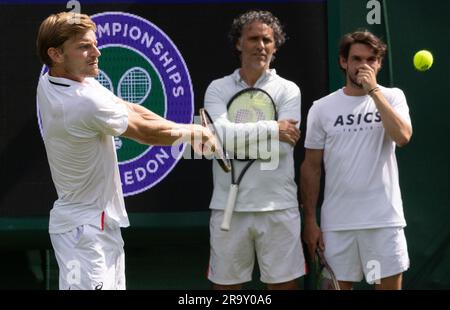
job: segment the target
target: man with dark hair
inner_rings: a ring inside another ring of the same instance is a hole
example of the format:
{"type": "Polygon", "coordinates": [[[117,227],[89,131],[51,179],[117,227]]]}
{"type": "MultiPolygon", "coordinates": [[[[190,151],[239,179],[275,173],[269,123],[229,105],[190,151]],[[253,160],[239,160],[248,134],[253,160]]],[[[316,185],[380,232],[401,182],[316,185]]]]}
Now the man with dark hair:
{"type": "Polygon", "coordinates": [[[367,31],[357,31],[346,35],[342,38],[339,50],[339,63],[346,76],[346,86],[315,102],[309,111],[305,143],[306,153],[301,169],[301,189],[304,208],[305,222],[303,237],[310,254],[314,254],[317,247],[324,251],[325,257],[332,268],[342,289],[352,289],[352,283],[361,281],[364,274],[368,283],[376,283],[376,289],[401,289],[402,273],[409,268],[409,258],[403,229],[406,225],[403,210],[395,151],[396,145],[401,147],[408,143],[412,135],[412,129],[408,106],[403,92],[397,88],[387,88],[377,84],[376,76],[381,68],[386,46],[379,38],[367,31]],[[316,206],[319,194],[322,160],[324,164],[325,176],[325,188],[324,199],[321,209],[321,228],[316,222],[316,206]]]}
{"type": "MultiPolygon", "coordinates": [[[[49,71],[40,78],[37,93],[38,104],[42,123],[42,132],[52,177],[58,196],[50,213],[49,233],[59,268],[59,289],[126,289],[123,244],[120,228],[130,226],[124,203],[113,136],[124,136],[142,143],[156,145],[170,145],[183,142],[208,143],[213,140],[210,132],[201,126],[189,124],[177,124],[167,120],[139,105],[127,102],[117,97],[93,78],[99,73],[98,63],[99,51],[95,34],[96,26],[88,15],[63,12],[48,16],[40,26],[37,41],[37,49],[42,62],[48,66],[49,71]]],[[[201,144],[196,149],[200,151],[201,144]]]]}
{"type": "MultiPolygon", "coordinates": [[[[213,163],[214,190],[211,202],[210,236],[211,250],[208,277],[215,289],[241,289],[243,284],[251,280],[256,255],[260,269],[261,281],[267,284],[268,289],[298,289],[296,279],[305,274],[305,266],[300,235],[300,218],[297,197],[297,187],[294,180],[293,148],[300,136],[299,130],[301,97],[299,87],[292,82],[282,78],[270,66],[276,52],[285,41],[285,35],[278,19],[268,11],[249,11],[236,18],[233,22],[229,37],[242,65],[230,75],[214,81],[209,86],[205,95],[205,106],[218,126],[224,128],[227,136],[246,137],[242,148],[251,144],[256,144],[269,136],[279,147],[279,164],[274,170],[261,170],[261,161],[257,160],[246,172],[240,185],[230,230],[225,232],[220,229],[230,186],[230,175],[222,172],[217,163],[213,163]],[[227,119],[227,102],[237,93],[248,88],[259,88],[265,91],[273,98],[278,116],[278,120],[261,120],[254,123],[236,124],[227,119]],[[261,136],[269,131],[270,135],[261,136]]],[[[235,171],[242,172],[245,162],[234,161],[235,171]]]]}

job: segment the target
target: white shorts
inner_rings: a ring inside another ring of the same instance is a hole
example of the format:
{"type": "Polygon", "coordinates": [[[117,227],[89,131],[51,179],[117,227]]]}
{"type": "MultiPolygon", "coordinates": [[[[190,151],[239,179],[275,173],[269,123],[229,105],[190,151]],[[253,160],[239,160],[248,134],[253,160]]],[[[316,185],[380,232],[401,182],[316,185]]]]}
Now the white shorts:
{"type": "Polygon", "coordinates": [[[401,273],[407,270],[410,264],[409,259],[406,240],[403,228],[399,227],[390,227],[386,228],[358,230],[338,231],[323,232],[325,248],[325,258],[334,272],[337,279],[341,281],[358,282],[365,276],[367,283],[371,284],[376,283],[381,279],[401,273]]]}
{"type": "Polygon", "coordinates": [[[283,210],[266,212],[234,212],[232,220],[232,225],[230,231],[226,232],[220,229],[224,212],[220,210],[212,210],[210,222],[210,261],[208,271],[208,279],[214,283],[222,285],[232,285],[251,281],[255,260],[255,251],[260,271],[260,281],[269,284],[281,283],[293,280],[305,274],[305,263],[300,235],[300,215],[297,207],[283,210]]]}
{"type": "Polygon", "coordinates": [[[125,259],[123,247],[124,243],[121,234],[120,228],[112,229],[105,225],[104,230],[94,225],[86,224],[66,233],[56,234],[50,234],[51,240],[59,268],[59,290],[76,290],[124,290],[126,286],[125,279],[125,259]]]}

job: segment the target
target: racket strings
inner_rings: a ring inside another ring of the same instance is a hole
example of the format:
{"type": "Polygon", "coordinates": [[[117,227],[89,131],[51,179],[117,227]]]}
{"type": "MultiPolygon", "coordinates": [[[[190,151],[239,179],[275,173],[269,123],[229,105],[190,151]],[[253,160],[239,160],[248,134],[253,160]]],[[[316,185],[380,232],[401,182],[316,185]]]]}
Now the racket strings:
{"type": "Polygon", "coordinates": [[[255,107],[255,112],[257,116],[258,121],[259,120],[261,120],[265,119],[266,115],[266,114],[263,110],[256,108],[255,107]]]}
{"type": "Polygon", "coordinates": [[[240,109],[235,112],[234,122],[237,123],[243,123],[248,122],[253,119],[253,114],[251,110],[245,108],[241,108],[243,109],[240,109]]]}
{"type": "Polygon", "coordinates": [[[262,120],[271,120],[275,119],[275,108],[272,99],[266,94],[261,91],[256,91],[256,93],[245,93],[245,92],[233,99],[228,108],[228,116],[229,120],[235,123],[241,123],[256,122],[262,120]]]}
{"type": "MultiPolygon", "coordinates": [[[[274,102],[268,93],[261,89],[251,88],[253,89],[245,89],[234,96],[229,102],[227,116],[229,121],[236,124],[253,123],[265,120],[276,120],[276,111],[274,102]]],[[[229,147],[225,146],[228,149],[232,149],[231,153],[233,159],[244,161],[247,161],[251,159],[260,158],[260,150],[258,145],[256,150],[257,154],[250,154],[250,146],[247,141],[243,144],[241,140],[248,141],[250,133],[243,127],[239,133],[233,132],[229,147]],[[237,140],[241,141],[239,144],[237,140]]],[[[224,143],[228,142],[227,138],[224,143]]]]}

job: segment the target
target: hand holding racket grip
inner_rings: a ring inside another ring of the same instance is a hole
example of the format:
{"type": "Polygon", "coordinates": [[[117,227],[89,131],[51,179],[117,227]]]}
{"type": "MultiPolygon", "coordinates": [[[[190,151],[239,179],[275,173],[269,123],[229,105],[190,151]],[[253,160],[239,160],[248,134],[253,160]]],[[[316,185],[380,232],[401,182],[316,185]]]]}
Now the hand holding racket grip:
{"type": "Polygon", "coordinates": [[[229,193],[226,207],[225,207],[223,220],[221,226],[221,230],[225,231],[229,231],[231,222],[231,218],[234,210],[236,200],[239,186],[236,184],[231,184],[229,193]]]}

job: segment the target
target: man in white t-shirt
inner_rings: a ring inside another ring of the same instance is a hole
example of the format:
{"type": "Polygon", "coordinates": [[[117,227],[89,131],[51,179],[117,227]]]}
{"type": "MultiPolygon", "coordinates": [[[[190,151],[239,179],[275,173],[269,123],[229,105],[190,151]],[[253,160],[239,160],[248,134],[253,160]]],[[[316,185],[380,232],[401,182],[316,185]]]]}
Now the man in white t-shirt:
{"type": "MultiPolygon", "coordinates": [[[[278,19],[268,11],[249,11],[237,17],[233,22],[230,33],[231,42],[241,61],[241,67],[235,70],[232,74],[216,80],[209,85],[205,95],[205,106],[218,127],[224,130],[226,137],[246,137],[245,143],[236,143],[237,152],[241,152],[246,146],[265,145],[261,141],[271,136],[271,145],[276,145],[279,160],[273,169],[262,169],[262,161],[258,160],[252,164],[243,177],[239,187],[234,211],[229,232],[220,230],[231,182],[230,174],[224,173],[215,161],[213,165],[214,191],[210,205],[211,212],[210,227],[210,243],[211,247],[208,279],[213,282],[213,289],[241,289],[244,283],[251,280],[255,259],[258,260],[261,281],[267,284],[268,289],[298,289],[296,279],[305,274],[305,264],[300,235],[300,218],[297,196],[297,186],[294,180],[294,172],[293,149],[300,136],[299,126],[301,109],[301,96],[299,87],[294,83],[279,76],[270,66],[274,54],[285,41],[285,35],[278,19]],[[227,103],[236,93],[250,87],[260,88],[266,91],[273,98],[278,115],[278,121],[259,121],[255,123],[236,124],[229,121],[227,117],[227,103]]],[[[247,163],[234,160],[234,166],[237,178],[247,163]]],[[[233,151],[233,143],[227,145],[233,151]]]]}
{"type": "Polygon", "coordinates": [[[301,189],[305,219],[303,238],[308,247],[309,253],[315,253],[316,247],[324,250],[325,257],[334,271],[342,289],[352,289],[352,283],[361,281],[364,275],[368,283],[375,283],[375,289],[401,289],[402,273],[409,268],[409,260],[403,228],[407,225],[404,218],[395,151],[396,145],[401,147],[409,143],[412,133],[412,129],[408,106],[403,92],[397,88],[387,88],[377,84],[376,77],[380,69],[387,46],[378,38],[368,31],[357,31],[343,36],[340,44],[339,63],[346,76],[346,86],[315,102],[309,111],[305,143],[306,153],[301,169],[301,189]],[[325,175],[325,186],[324,199],[321,209],[321,228],[317,224],[315,211],[319,193],[322,161],[324,165],[325,175]]]}
{"type": "Polygon", "coordinates": [[[212,142],[210,132],[199,125],[177,124],[162,118],[141,106],[123,101],[98,83],[93,77],[99,73],[98,64],[99,52],[95,32],[96,26],[87,15],[62,12],[48,17],[41,24],[37,40],[37,50],[42,61],[50,70],[40,78],[37,90],[37,98],[42,124],[42,132],[52,177],[58,196],[50,213],[49,231],[59,268],[59,289],[125,289],[125,272],[123,243],[120,228],[130,226],[125,208],[113,136],[124,136],[145,144],[160,145],[170,145],[183,142],[199,142],[194,148],[201,151],[201,142],[207,144],[212,142]]]}

